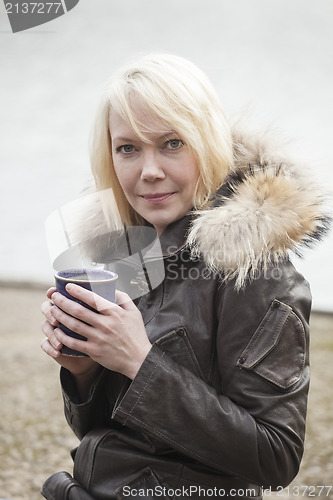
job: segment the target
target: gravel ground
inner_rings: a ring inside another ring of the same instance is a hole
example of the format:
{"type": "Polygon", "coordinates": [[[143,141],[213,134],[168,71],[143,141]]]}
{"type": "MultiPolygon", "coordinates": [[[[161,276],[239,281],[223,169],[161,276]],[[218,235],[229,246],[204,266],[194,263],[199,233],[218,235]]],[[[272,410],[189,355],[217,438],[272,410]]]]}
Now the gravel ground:
{"type": "MultiPolygon", "coordinates": [[[[0,442],[0,497],[16,500],[41,500],[39,490],[44,480],[55,471],[64,470],[71,472],[72,466],[69,451],[79,443],[68,427],[64,419],[58,379],[58,365],[44,355],[39,346],[42,335],[40,329],[42,315],[39,311],[45,293],[35,289],[13,289],[2,287],[0,291],[0,311],[1,315],[0,336],[0,360],[1,372],[0,385],[1,395],[0,428],[1,433],[0,442]]],[[[311,345],[312,379],[310,394],[306,445],[304,458],[300,472],[290,487],[290,499],[299,496],[317,498],[328,498],[329,486],[333,484],[333,428],[332,424],[333,406],[333,315],[312,314],[312,338],[311,345]],[[320,496],[318,487],[310,490],[309,486],[325,485],[320,496]],[[307,486],[307,489],[301,488],[298,496],[296,486],[307,486]]],[[[288,498],[288,490],[278,493],[279,498],[288,498]]],[[[333,499],[333,487],[329,495],[333,499]]],[[[266,498],[277,496],[273,493],[266,498]]]]}

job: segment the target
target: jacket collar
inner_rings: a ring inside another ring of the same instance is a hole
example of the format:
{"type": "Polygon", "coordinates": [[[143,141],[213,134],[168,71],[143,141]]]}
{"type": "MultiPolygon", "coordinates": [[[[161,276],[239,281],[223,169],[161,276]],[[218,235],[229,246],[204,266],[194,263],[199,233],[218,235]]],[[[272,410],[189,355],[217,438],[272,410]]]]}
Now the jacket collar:
{"type": "Polygon", "coordinates": [[[191,223],[195,215],[191,212],[179,220],[178,220],[168,225],[163,232],[160,237],[160,243],[162,251],[162,254],[164,258],[168,257],[177,253],[185,247],[187,243],[187,234],[191,223]]]}

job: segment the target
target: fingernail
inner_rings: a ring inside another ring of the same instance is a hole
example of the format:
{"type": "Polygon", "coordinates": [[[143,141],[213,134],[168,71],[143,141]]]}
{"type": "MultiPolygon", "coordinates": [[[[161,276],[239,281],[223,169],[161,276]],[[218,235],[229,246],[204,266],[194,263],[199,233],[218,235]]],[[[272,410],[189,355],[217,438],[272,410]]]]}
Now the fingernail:
{"type": "Polygon", "coordinates": [[[55,325],[57,322],[57,320],[52,316],[51,315],[50,321],[52,325],[55,325]]]}
{"type": "Polygon", "coordinates": [[[73,284],[69,283],[70,284],[67,284],[65,288],[66,288],[67,291],[69,291],[73,290],[73,284]]]}

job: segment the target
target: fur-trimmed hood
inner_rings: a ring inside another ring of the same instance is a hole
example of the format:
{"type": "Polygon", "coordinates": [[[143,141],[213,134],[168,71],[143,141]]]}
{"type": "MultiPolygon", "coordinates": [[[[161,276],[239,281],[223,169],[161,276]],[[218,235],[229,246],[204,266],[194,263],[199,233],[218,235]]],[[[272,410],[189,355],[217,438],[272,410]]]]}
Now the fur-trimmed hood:
{"type": "MultiPolygon", "coordinates": [[[[305,165],[290,158],[277,143],[271,133],[251,134],[234,129],[233,134],[234,160],[234,168],[224,184],[216,195],[209,209],[191,213],[182,220],[168,226],[161,237],[162,250],[167,248],[180,249],[187,245],[194,256],[201,255],[208,269],[220,275],[223,282],[235,278],[235,289],[241,289],[259,271],[286,258],[291,250],[300,255],[303,247],[318,241],[328,229],[331,221],[326,204],[327,200],[323,193],[311,176],[305,165]]],[[[116,235],[122,233],[119,216],[107,226],[99,200],[92,198],[86,202],[86,208],[80,211],[80,221],[76,227],[74,238],[92,261],[105,262],[103,256],[112,254],[114,248],[118,253],[119,247],[116,235]]],[[[100,195],[108,198],[113,195],[111,190],[100,195]]],[[[144,244],[150,244],[144,237],[144,244]]],[[[136,234],[133,238],[138,245],[136,234]]],[[[148,240],[152,237],[149,232],[148,240]]]]}
{"type": "Polygon", "coordinates": [[[300,256],[302,246],[308,246],[318,241],[329,228],[331,218],[328,214],[325,197],[305,166],[289,158],[283,153],[269,133],[251,135],[234,129],[233,137],[235,166],[234,170],[218,193],[211,209],[196,212],[187,240],[192,252],[201,255],[211,270],[222,274],[222,279],[226,281],[236,277],[236,289],[242,288],[251,275],[261,269],[266,269],[268,265],[277,263],[288,256],[289,251],[293,251],[300,256]]]}

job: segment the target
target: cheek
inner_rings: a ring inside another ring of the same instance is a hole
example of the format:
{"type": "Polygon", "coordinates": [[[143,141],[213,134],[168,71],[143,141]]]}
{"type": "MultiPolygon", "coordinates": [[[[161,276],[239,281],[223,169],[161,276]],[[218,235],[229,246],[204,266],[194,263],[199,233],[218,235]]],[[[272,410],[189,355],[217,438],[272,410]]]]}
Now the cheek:
{"type": "Polygon", "coordinates": [[[183,174],[183,186],[184,184],[186,190],[189,191],[193,191],[195,187],[199,177],[200,173],[196,163],[197,162],[191,161],[185,166],[184,165],[183,174]]]}
{"type": "Polygon", "coordinates": [[[133,182],[133,176],[129,175],[129,172],[122,168],[118,168],[115,164],[114,168],[116,176],[121,187],[125,193],[129,191],[131,189],[131,185],[133,182]]]}

